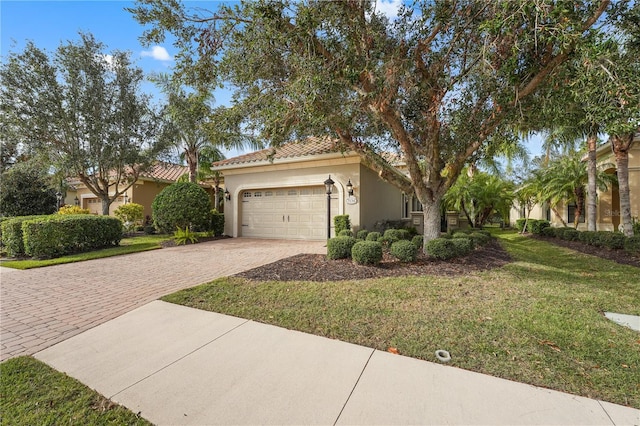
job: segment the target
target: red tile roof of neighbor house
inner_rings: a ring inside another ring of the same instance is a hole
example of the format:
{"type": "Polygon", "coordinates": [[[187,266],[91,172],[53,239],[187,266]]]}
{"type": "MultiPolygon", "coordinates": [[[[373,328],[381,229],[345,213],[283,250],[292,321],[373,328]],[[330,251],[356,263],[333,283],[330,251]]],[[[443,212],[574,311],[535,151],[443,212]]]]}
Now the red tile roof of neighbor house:
{"type": "MultiPolygon", "coordinates": [[[[296,158],[315,155],[331,153],[339,153],[341,150],[337,140],[326,137],[309,137],[303,142],[293,142],[285,144],[277,148],[269,148],[227,159],[212,163],[214,167],[259,162],[289,158],[296,158]]],[[[347,149],[342,151],[349,152],[347,149]]]]}
{"type": "MultiPolygon", "coordinates": [[[[157,161],[147,171],[140,173],[140,178],[145,179],[173,182],[177,181],[181,176],[188,173],[188,167],[181,165],[157,161]]],[[[80,184],[82,182],[76,177],[68,178],[68,183],[72,185],[80,184]]]]}

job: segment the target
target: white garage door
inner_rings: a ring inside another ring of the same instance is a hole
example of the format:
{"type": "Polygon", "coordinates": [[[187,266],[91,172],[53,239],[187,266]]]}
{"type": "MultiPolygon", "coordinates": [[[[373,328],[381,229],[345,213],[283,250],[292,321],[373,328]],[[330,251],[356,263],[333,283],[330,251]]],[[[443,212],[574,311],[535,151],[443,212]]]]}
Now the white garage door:
{"type": "MultiPolygon", "coordinates": [[[[308,187],[246,190],[241,195],[242,236],[260,238],[321,240],[327,238],[327,196],[323,186],[308,187]]],[[[335,216],[338,211],[338,200],[334,199],[331,204],[331,217],[335,216]]]]}

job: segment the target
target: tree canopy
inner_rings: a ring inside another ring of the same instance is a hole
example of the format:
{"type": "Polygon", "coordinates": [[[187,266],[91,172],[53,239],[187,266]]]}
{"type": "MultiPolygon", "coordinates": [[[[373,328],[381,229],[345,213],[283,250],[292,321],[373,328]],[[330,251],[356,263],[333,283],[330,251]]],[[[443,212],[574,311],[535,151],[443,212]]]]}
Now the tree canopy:
{"type": "Polygon", "coordinates": [[[140,93],[143,71],[132,64],[129,53],[117,51],[105,53],[105,46],[89,34],[80,34],[80,41],[62,43],[52,55],[29,42],[23,52],[11,52],[0,67],[0,118],[4,129],[19,143],[29,146],[46,155],[58,172],[79,178],[86,187],[102,200],[103,214],[108,214],[110,204],[137,180],[140,173],[151,164],[163,147],[155,141],[156,115],[150,106],[148,97],[140,93]]]}
{"type": "Polygon", "coordinates": [[[495,146],[515,139],[512,129],[536,104],[530,99],[562,63],[568,60],[596,22],[604,16],[610,1],[486,1],[464,0],[455,2],[417,1],[400,9],[397,19],[390,20],[375,10],[375,1],[248,1],[234,7],[220,6],[216,12],[186,9],[178,0],[139,0],[132,10],[139,22],[153,26],[143,35],[146,42],[161,42],[167,32],[175,36],[180,49],[178,71],[193,82],[229,81],[236,88],[234,110],[241,119],[236,121],[277,146],[289,140],[303,141],[309,135],[328,134],[334,136],[342,149],[354,150],[382,178],[415,197],[424,205],[425,241],[439,236],[440,201],[468,162],[493,150],[495,146]],[[400,154],[409,172],[408,176],[394,168],[381,154],[386,151],[400,154]]]}

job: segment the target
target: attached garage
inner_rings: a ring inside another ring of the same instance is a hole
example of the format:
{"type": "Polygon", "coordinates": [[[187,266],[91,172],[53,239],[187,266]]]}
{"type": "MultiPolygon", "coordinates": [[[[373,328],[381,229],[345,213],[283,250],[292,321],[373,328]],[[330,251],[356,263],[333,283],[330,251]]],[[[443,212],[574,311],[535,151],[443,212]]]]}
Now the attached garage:
{"type": "MultiPolygon", "coordinates": [[[[305,187],[244,190],[241,194],[241,235],[247,237],[262,238],[310,239],[312,240],[325,239],[327,232],[327,196],[323,186],[307,186],[305,187]]],[[[332,217],[338,214],[338,201],[332,203],[332,217]]]]}

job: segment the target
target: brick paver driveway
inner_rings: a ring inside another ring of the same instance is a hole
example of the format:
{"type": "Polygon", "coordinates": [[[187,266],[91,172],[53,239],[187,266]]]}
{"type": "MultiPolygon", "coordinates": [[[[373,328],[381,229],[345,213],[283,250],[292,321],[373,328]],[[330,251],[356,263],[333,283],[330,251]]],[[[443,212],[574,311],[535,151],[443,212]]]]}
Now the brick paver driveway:
{"type": "Polygon", "coordinates": [[[300,253],[326,253],[325,242],[261,240],[239,238],[222,240],[89,261],[21,271],[0,267],[0,361],[19,355],[32,354],[125,313],[169,293],[210,281],[218,277],[230,275],[300,253]]]}

